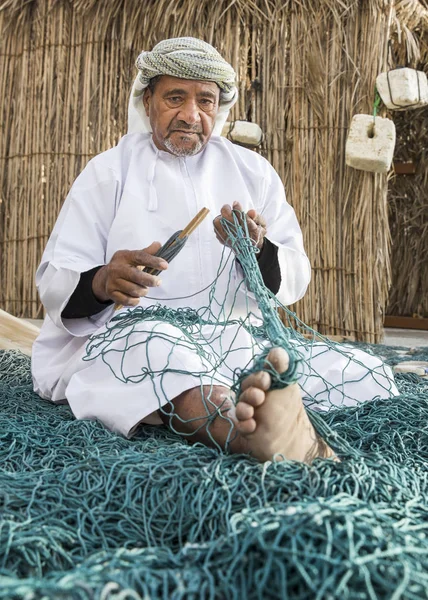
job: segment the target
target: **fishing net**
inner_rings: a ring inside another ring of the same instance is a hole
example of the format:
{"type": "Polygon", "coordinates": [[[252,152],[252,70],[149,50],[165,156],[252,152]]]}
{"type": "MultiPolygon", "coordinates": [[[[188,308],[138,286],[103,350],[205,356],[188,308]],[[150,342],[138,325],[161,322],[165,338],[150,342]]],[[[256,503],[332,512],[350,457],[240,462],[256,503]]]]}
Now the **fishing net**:
{"type": "MultiPolygon", "coordinates": [[[[239,399],[241,382],[250,374],[263,369],[271,373],[272,389],[282,388],[297,381],[300,385],[311,420],[323,436],[331,434],[317,417],[317,412],[345,406],[352,406],[369,399],[394,396],[396,389],[390,369],[379,360],[349,346],[335,344],[308,327],[286,308],[264,284],[257,262],[257,249],[250,237],[244,215],[239,211],[233,211],[233,222],[221,219],[227,238],[216,279],[209,288],[208,302],[199,308],[171,308],[159,302],[133,309],[124,309],[110,320],[88,343],[83,361],[89,365],[97,363],[97,372],[85,371],[85,386],[91,378],[107,380],[114,386],[116,380],[128,386],[143,384],[134,394],[156,396],[155,408],[169,417],[169,425],[173,430],[180,420],[172,400],[178,395],[177,389],[199,388],[206,404],[198,418],[199,428],[207,431],[211,445],[218,446],[210,430],[213,419],[225,419],[229,424],[229,434],[225,447],[235,434],[234,424],[225,411],[212,400],[214,385],[230,389],[235,402],[239,399]],[[271,347],[283,348],[289,356],[289,365],[285,373],[277,373],[266,358],[271,347]],[[239,260],[244,277],[234,281],[235,255],[239,260]],[[216,288],[221,276],[227,280],[226,295],[223,286],[216,288]],[[99,364],[106,365],[109,369],[99,370],[99,364]],[[284,311],[282,321],[278,310],[284,311]]],[[[184,307],[188,298],[183,297],[178,299],[184,307]]],[[[124,386],[116,388],[119,395],[124,386]]]]}
{"type": "MultiPolygon", "coordinates": [[[[195,376],[203,384],[231,381],[239,398],[240,382],[249,372],[266,367],[275,377],[275,387],[285,386],[297,380],[304,389],[305,405],[316,428],[340,456],[340,462],[318,459],[311,465],[290,461],[260,463],[248,457],[194,443],[165,427],[142,425],[131,440],[112,433],[96,421],[76,420],[67,405],[51,405],[32,393],[29,359],[18,352],[0,352],[0,598],[152,599],[371,599],[427,598],[428,581],[428,490],[427,379],[409,374],[395,376],[399,395],[393,396],[394,384],[384,363],[427,359],[428,348],[415,352],[356,344],[338,346],[314,333],[288,311],[283,325],[277,314],[278,303],[264,288],[246,232],[235,225],[229,235],[245,274],[250,292],[259,302],[262,320],[250,311],[236,319],[223,305],[216,306],[215,284],[209,306],[199,310],[173,310],[161,306],[120,311],[87,345],[85,361],[102,360],[113,380],[136,388],[148,379],[159,398],[159,406],[169,406],[170,395],[163,396],[169,375],[179,378],[186,370],[176,368],[172,355],[192,349],[200,361],[195,376]],[[272,345],[285,348],[291,357],[287,373],[277,375],[264,359],[272,345]],[[168,359],[162,372],[155,364],[160,343],[168,359]],[[146,359],[136,371],[132,352],[142,352],[146,359]],[[333,369],[340,365],[341,378],[325,368],[326,356],[333,369]],[[376,391],[361,401],[360,389],[376,391]]],[[[207,430],[214,413],[207,404],[207,430]]]]}

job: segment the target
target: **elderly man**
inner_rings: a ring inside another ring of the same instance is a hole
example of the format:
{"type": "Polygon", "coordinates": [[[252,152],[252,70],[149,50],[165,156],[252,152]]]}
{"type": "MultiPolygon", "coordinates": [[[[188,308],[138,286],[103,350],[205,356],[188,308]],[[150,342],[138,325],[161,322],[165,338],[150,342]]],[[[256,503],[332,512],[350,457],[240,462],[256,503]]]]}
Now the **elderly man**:
{"type": "MultiPolygon", "coordinates": [[[[258,263],[266,286],[286,305],[303,297],[310,279],[310,265],[303,249],[302,236],[292,208],[286,202],[281,181],[267,161],[255,153],[232,144],[218,135],[237,96],[234,69],[208,44],[190,37],[162,41],[150,52],[143,52],[137,62],[139,73],[133,87],[129,108],[129,130],[116,147],[91,160],[71,189],[46,248],[36,279],[47,316],[33,352],[33,377],[36,392],[56,402],[66,399],[77,417],[98,419],[111,429],[130,436],[140,422],[170,425],[195,441],[229,447],[231,451],[249,453],[263,462],[279,452],[287,458],[310,461],[317,456],[332,456],[332,451],[317,435],[308,419],[297,384],[272,392],[270,373],[263,371],[247,376],[235,407],[230,391],[234,371],[251,363],[255,348],[250,333],[227,321],[246,314],[254,303],[243,279],[243,272],[229,247],[220,217],[231,221],[233,208],[245,212],[250,236],[259,250],[258,263]],[[220,332],[208,323],[182,341],[182,331],[172,324],[148,319],[136,337],[134,329],[128,331],[132,344],[118,336],[111,342],[109,360],[102,353],[87,361],[87,344],[90,335],[107,336],[116,303],[129,313],[129,307],[209,308],[209,316],[226,321],[220,332]],[[177,258],[169,263],[154,254],[173,233],[182,228],[205,205],[215,218],[209,223],[207,218],[192,235],[177,258]],[[219,269],[226,253],[231,259],[230,267],[219,269]],[[145,266],[161,271],[160,277],[141,270],[145,266]],[[118,370],[145,375],[118,376],[118,370]],[[204,352],[196,352],[204,339],[204,352]],[[228,352],[230,361],[218,359],[228,352]]],[[[280,374],[288,368],[288,355],[283,349],[273,348],[267,358],[280,374]]],[[[388,372],[371,396],[390,393],[388,372]]],[[[339,356],[336,378],[342,380],[342,370],[339,356]]],[[[362,379],[357,371],[351,379],[362,379]]]]}

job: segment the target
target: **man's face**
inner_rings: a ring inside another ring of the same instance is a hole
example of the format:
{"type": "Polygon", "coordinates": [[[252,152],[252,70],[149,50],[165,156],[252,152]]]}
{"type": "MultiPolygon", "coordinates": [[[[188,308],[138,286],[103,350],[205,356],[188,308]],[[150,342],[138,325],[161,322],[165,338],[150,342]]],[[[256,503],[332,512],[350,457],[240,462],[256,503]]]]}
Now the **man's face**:
{"type": "Polygon", "coordinates": [[[144,105],[152,127],[154,144],[160,149],[178,156],[190,156],[196,154],[202,150],[210,139],[219,107],[219,87],[213,82],[183,79],[165,75],[158,80],[153,91],[146,89],[143,99],[144,105]]]}

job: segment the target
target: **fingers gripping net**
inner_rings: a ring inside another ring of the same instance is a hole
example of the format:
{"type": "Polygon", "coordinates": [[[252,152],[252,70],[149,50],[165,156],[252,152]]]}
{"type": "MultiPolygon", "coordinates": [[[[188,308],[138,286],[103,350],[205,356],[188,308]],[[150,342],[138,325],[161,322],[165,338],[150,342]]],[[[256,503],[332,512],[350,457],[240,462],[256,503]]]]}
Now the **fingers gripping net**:
{"type": "Polygon", "coordinates": [[[228,414],[232,403],[239,399],[241,383],[250,373],[267,370],[272,378],[272,388],[281,388],[298,381],[312,422],[320,434],[339,451],[341,444],[347,446],[326,424],[319,414],[334,408],[358,405],[360,401],[393,395],[393,379],[382,362],[360,351],[335,344],[308,327],[292,313],[265,287],[257,262],[258,249],[250,238],[244,213],[233,211],[233,222],[221,220],[227,239],[216,279],[210,287],[208,304],[197,309],[187,308],[174,309],[161,304],[125,310],[111,319],[102,331],[89,340],[85,360],[103,360],[115,378],[126,384],[151,384],[150,391],[157,399],[157,409],[168,418],[171,429],[187,437],[194,436],[196,424],[198,430],[205,428],[213,446],[220,447],[211,432],[217,418],[229,423],[229,434],[221,447],[226,448],[235,435],[234,425],[228,414]],[[178,415],[172,400],[180,395],[175,391],[199,387],[204,406],[203,413],[195,415],[190,430],[178,415]],[[277,373],[266,357],[271,347],[281,347],[288,352],[289,364],[286,373],[277,373]],[[220,277],[228,277],[226,298],[217,297],[217,283],[220,277]],[[244,278],[236,285],[233,275],[235,268],[234,255],[243,269],[244,278]],[[230,391],[219,400],[214,393],[217,386],[230,391]],[[280,320],[278,308],[282,310],[288,326],[280,320]],[[366,358],[373,358],[368,366],[366,358]],[[257,307],[262,315],[255,313],[257,307]]]}

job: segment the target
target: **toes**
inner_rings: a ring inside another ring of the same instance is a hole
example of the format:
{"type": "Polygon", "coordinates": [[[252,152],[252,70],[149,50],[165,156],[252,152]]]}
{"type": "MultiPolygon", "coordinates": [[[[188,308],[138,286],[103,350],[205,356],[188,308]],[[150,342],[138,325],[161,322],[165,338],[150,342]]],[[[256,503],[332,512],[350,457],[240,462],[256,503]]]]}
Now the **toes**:
{"type": "Polygon", "coordinates": [[[253,406],[250,405],[245,402],[239,402],[236,406],[235,411],[236,418],[240,421],[244,421],[252,418],[254,414],[254,410],[253,406]]]}
{"type": "Polygon", "coordinates": [[[264,391],[268,391],[270,387],[271,383],[271,379],[269,373],[264,371],[260,371],[260,372],[252,374],[245,378],[241,385],[241,390],[244,391],[251,387],[258,388],[264,391]]]}
{"type": "Polygon", "coordinates": [[[241,402],[243,402],[253,407],[257,407],[261,405],[265,400],[265,396],[266,398],[265,392],[261,389],[254,387],[249,387],[240,395],[239,400],[238,407],[241,402]]]}
{"type": "Polygon", "coordinates": [[[248,435],[253,433],[256,429],[256,421],[252,418],[244,421],[238,421],[237,425],[236,426],[237,431],[242,435],[248,435]]]}
{"type": "Polygon", "coordinates": [[[288,369],[289,363],[289,355],[284,349],[279,347],[275,347],[270,350],[267,356],[267,361],[269,361],[270,365],[276,370],[278,374],[282,374],[288,369]]]}
{"type": "MultiPolygon", "coordinates": [[[[283,348],[275,347],[270,350],[267,356],[267,367],[270,367],[274,369],[280,374],[288,370],[289,362],[289,357],[287,352],[283,348]]],[[[250,388],[257,388],[266,392],[270,389],[271,381],[271,377],[269,373],[265,371],[259,371],[261,372],[254,373],[245,378],[241,385],[241,391],[243,392],[250,388]]]]}

